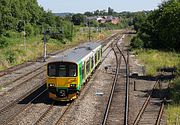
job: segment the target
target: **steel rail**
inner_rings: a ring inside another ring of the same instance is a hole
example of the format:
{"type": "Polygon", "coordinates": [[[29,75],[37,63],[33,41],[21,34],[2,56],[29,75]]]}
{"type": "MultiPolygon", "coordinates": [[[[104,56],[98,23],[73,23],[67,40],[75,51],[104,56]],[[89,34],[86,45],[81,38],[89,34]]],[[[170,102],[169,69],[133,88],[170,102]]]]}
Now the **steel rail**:
{"type": "MultiPolygon", "coordinates": [[[[126,92],[125,101],[125,105],[124,120],[124,125],[128,125],[128,120],[129,106],[129,59],[128,58],[130,57],[127,56],[127,60],[124,54],[117,44],[116,42],[116,45],[124,60],[126,67],[126,84],[125,82],[126,86],[126,92]]],[[[118,40],[120,41],[123,39],[118,40]]],[[[123,36],[122,39],[124,36],[123,34],[123,36]]]]}
{"type": "Polygon", "coordinates": [[[156,87],[158,82],[160,81],[158,80],[157,80],[154,85],[153,88],[150,92],[144,103],[139,112],[133,124],[133,125],[137,125],[139,122],[142,116],[142,115],[144,112],[151,98],[153,92],[156,87]]]}
{"type": "Polygon", "coordinates": [[[44,78],[42,84],[35,86],[34,89],[31,90],[25,94],[20,97],[9,104],[5,106],[0,109],[0,113],[1,113],[7,110],[14,105],[17,104],[27,97],[31,94],[36,91],[40,88],[44,86],[45,79],[44,78]]]}
{"type": "MultiPolygon", "coordinates": [[[[31,80],[35,77],[36,77],[44,72],[46,69],[44,69],[44,70],[37,73],[35,73],[30,77],[26,79],[21,82],[19,82],[21,83],[17,85],[12,88],[11,88],[8,90],[6,91],[8,92],[12,91],[26,83],[31,80]]],[[[5,93],[1,95],[7,94],[5,93]]]]}
{"type": "Polygon", "coordinates": [[[121,60],[118,60],[118,56],[113,46],[113,44],[110,45],[112,45],[112,49],[114,52],[116,60],[116,70],[115,75],[112,86],[110,94],[108,101],[108,104],[107,104],[103,119],[102,124],[103,125],[105,125],[106,124],[109,112],[112,101],[113,95],[117,81],[118,76],[119,72],[119,65],[120,67],[119,62],[121,60]]]}
{"type": "MultiPolygon", "coordinates": [[[[46,65],[43,65],[39,67],[38,68],[27,73],[22,76],[19,77],[12,81],[8,82],[3,85],[3,87],[5,87],[9,85],[14,82],[16,82],[21,79],[31,74],[40,69],[44,66],[46,65]]],[[[33,75],[33,77],[35,76],[37,75],[33,75]]],[[[44,71],[45,71],[45,70],[44,69],[44,71]]]]}
{"type": "Polygon", "coordinates": [[[46,111],[41,115],[39,119],[35,121],[34,125],[38,125],[47,114],[53,109],[55,102],[56,101],[53,101],[46,111]]]}
{"type": "Polygon", "coordinates": [[[159,111],[157,119],[155,125],[160,125],[161,120],[163,113],[165,105],[164,99],[161,104],[161,107],[159,111]]]}
{"type": "Polygon", "coordinates": [[[35,63],[33,62],[28,62],[24,63],[11,67],[4,70],[0,71],[0,77],[4,76],[5,75],[10,74],[12,72],[17,70],[31,65],[35,63]]]}
{"type": "Polygon", "coordinates": [[[12,121],[13,119],[23,111],[26,109],[31,106],[32,102],[33,102],[43,94],[48,91],[47,90],[46,88],[45,90],[44,90],[40,93],[34,98],[27,103],[23,108],[22,106],[22,110],[21,108],[18,112],[14,113],[11,117],[7,117],[9,118],[3,123],[1,124],[4,125],[5,125],[12,121]]]}

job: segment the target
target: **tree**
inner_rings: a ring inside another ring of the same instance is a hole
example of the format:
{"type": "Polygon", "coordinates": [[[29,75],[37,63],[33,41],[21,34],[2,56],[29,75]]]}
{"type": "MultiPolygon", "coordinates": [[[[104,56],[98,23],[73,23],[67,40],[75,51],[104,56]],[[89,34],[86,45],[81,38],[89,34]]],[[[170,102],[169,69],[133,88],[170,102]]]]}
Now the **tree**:
{"type": "Polygon", "coordinates": [[[83,23],[84,23],[85,19],[85,16],[83,14],[77,13],[79,14],[74,14],[72,17],[72,21],[74,24],[75,25],[79,25],[83,23]]]}
{"type": "MultiPolygon", "coordinates": [[[[134,19],[134,27],[137,32],[138,30],[139,37],[144,43],[144,47],[149,48],[161,49],[166,50],[174,50],[179,51],[180,45],[180,40],[179,42],[180,36],[179,37],[180,31],[180,4],[179,0],[170,0],[162,3],[157,10],[152,11],[144,20],[144,18],[143,15],[137,15],[134,19]]],[[[146,16],[146,12],[145,14],[144,16],[146,16]]]]}
{"type": "Polygon", "coordinates": [[[94,15],[93,14],[92,12],[91,12],[86,12],[83,14],[89,17],[94,15]]]}
{"type": "Polygon", "coordinates": [[[114,10],[109,7],[108,8],[108,15],[113,15],[114,11],[114,10]]]}

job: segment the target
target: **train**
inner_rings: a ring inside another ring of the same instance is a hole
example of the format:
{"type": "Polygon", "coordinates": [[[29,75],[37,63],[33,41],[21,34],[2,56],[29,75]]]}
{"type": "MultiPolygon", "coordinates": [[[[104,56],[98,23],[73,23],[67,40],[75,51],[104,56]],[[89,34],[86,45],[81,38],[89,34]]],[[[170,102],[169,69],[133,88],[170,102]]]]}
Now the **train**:
{"type": "Polygon", "coordinates": [[[93,42],[87,42],[76,47],[65,55],[61,56],[55,56],[52,60],[47,63],[47,79],[46,83],[48,91],[48,94],[49,98],[58,101],[68,101],[76,99],[81,89],[84,84],[92,74],[95,69],[102,61],[102,47],[101,43],[93,42]]]}

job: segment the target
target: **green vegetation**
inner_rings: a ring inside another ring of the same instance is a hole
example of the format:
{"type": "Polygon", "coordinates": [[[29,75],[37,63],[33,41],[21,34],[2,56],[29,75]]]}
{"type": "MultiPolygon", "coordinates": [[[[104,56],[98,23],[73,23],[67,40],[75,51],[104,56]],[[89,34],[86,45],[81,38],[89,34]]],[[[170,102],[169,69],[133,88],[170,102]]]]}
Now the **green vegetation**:
{"type": "MultiPolygon", "coordinates": [[[[1,17],[0,24],[0,48],[4,48],[11,44],[12,39],[9,39],[15,36],[14,35],[18,38],[23,36],[24,35],[27,37],[35,37],[41,34],[45,31],[56,32],[56,34],[53,34],[49,37],[56,39],[60,42],[65,43],[65,41],[70,40],[74,37],[76,33],[76,29],[74,29],[74,27],[71,21],[71,19],[66,18],[62,18],[51,13],[51,11],[44,11],[44,9],[38,5],[37,0],[1,0],[0,3],[0,19],[1,17]]],[[[17,39],[13,41],[17,42],[17,39]]]]}
{"type": "Polygon", "coordinates": [[[134,27],[137,32],[137,34],[136,38],[133,39],[132,42],[134,48],[148,48],[165,50],[172,51],[172,50],[179,51],[180,45],[180,40],[179,42],[180,36],[179,37],[180,31],[180,1],[178,0],[167,0],[169,1],[164,1],[159,7],[158,9],[153,11],[149,13],[143,12],[138,15],[136,15],[133,21],[133,23],[134,27]],[[142,43],[143,41],[143,45],[142,43]]]}
{"type": "Polygon", "coordinates": [[[179,106],[180,102],[180,77],[179,77],[175,79],[172,84],[171,91],[170,91],[172,101],[169,105],[168,104],[166,109],[167,119],[167,123],[168,125],[179,124],[180,122],[180,104],[179,106]]]}
{"type": "Polygon", "coordinates": [[[151,76],[156,74],[157,70],[158,69],[164,67],[173,67],[176,66],[177,68],[180,63],[180,54],[173,52],[166,52],[155,50],[139,50],[141,49],[135,51],[135,53],[136,53],[138,57],[142,62],[145,66],[146,72],[147,75],[151,75],[151,76]]]}

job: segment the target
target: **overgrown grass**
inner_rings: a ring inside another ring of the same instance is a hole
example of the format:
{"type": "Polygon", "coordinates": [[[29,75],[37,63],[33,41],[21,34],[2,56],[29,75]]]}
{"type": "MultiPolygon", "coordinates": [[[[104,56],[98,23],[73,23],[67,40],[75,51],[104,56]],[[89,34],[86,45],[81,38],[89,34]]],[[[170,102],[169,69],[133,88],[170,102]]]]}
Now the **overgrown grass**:
{"type": "Polygon", "coordinates": [[[175,67],[173,66],[179,67],[180,63],[180,55],[179,53],[171,52],[166,52],[155,50],[135,50],[135,52],[137,55],[137,56],[142,62],[145,66],[146,72],[146,74],[151,76],[156,74],[157,69],[163,67],[175,67]]]}
{"type": "Polygon", "coordinates": [[[172,87],[170,92],[172,101],[166,108],[167,120],[167,124],[169,125],[180,124],[180,77],[178,76],[173,82],[172,87]]]}
{"type": "MultiPolygon", "coordinates": [[[[24,41],[23,36],[19,35],[17,36],[11,36],[5,40],[8,40],[8,44],[7,47],[1,48],[0,51],[0,70],[2,70],[18,64],[20,64],[26,61],[35,59],[43,55],[43,42],[42,40],[43,36],[41,35],[39,35],[35,37],[30,37],[26,38],[26,51],[24,45],[24,41]]],[[[65,49],[79,44],[80,43],[88,41],[88,33],[81,32],[77,32],[76,36],[74,37],[72,41],[64,40],[66,41],[66,45],[61,42],[57,40],[53,39],[49,39],[48,43],[47,44],[47,49],[48,53],[50,53],[59,50],[65,49]]],[[[91,33],[91,37],[93,41],[105,38],[106,36],[111,34],[111,31],[104,31],[100,33],[98,31],[97,33],[95,32],[91,33]]]]}

